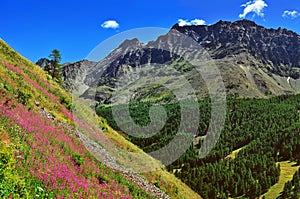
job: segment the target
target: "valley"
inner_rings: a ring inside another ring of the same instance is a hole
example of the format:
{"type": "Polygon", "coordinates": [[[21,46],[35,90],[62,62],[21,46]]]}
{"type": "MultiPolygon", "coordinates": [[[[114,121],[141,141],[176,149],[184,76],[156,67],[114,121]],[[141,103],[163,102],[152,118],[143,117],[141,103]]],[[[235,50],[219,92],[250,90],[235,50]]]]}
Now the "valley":
{"type": "MultiPolygon", "coordinates": [[[[296,161],[299,165],[299,155],[298,151],[300,138],[299,135],[299,116],[298,112],[300,95],[290,95],[288,96],[281,96],[268,99],[227,99],[228,105],[228,113],[221,136],[213,150],[205,158],[199,159],[198,154],[201,147],[201,142],[196,146],[191,145],[189,149],[177,160],[166,168],[171,172],[175,171],[175,175],[197,192],[204,198],[226,198],[245,197],[254,198],[264,194],[273,186],[281,179],[280,172],[285,172],[285,164],[282,164],[283,169],[279,168],[277,161],[296,161]]],[[[163,129],[153,137],[145,139],[139,139],[131,136],[127,136],[128,140],[141,147],[144,151],[149,152],[157,150],[172,140],[178,130],[178,124],[180,124],[180,111],[176,111],[180,107],[179,104],[165,104],[164,107],[171,119],[167,121],[163,129]]],[[[146,114],[151,106],[155,106],[155,104],[146,103],[132,106],[131,115],[138,124],[145,125],[149,120],[146,114]]],[[[200,112],[202,116],[199,122],[199,126],[197,136],[205,135],[208,125],[210,115],[209,104],[209,100],[199,101],[200,112]]],[[[97,113],[104,117],[112,127],[120,131],[119,127],[115,122],[111,114],[110,106],[97,109],[97,113]]],[[[280,196],[280,192],[277,192],[276,198],[280,196]]]]}
{"type": "Polygon", "coordinates": [[[144,43],[135,38],[126,40],[108,54],[104,59],[96,61],[84,60],[60,64],[61,56],[55,49],[57,59],[42,58],[35,64],[23,57],[2,40],[0,42],[0,198],[163,198],[211,199],[242,198],[298,199],[300,195],[300,121],[299,117],[300,105],[300,36],[295,32],[282,28],[274,29],[261,26],[250,20],[243,19],[233,22],[221,20],[211,25],[174,25],[165,35],[161,35],[155,40],[144,43]]]}

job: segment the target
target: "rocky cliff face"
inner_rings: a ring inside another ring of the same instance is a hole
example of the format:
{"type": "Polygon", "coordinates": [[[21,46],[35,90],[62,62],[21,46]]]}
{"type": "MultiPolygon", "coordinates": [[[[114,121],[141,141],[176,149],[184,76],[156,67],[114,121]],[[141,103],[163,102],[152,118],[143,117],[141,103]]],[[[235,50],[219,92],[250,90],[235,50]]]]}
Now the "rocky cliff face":
{"type": "Polygon", "coordinates": [[[142,47],[142,44],[136,39],[131,40],[126,40],[117,48],[113,51],[106,57],[102,60],[98,62],[91,62],[93,61],[84,60],[72,63],[67,63],[63,65],[63,70],[62,70],[64,81],[64,86],[67,90],[71,91],[75,94],[80,95],[89,89],[93,89],[97,86],[97,82],[103,77],[103,73],[107,68],[110,65],[116,60],[123,54],[128,52],[131,50],[136,49],[142,47]]]}
{"type": "Polygon", "coordinates": [[[89,73],[97,63],[98,62],[92,62],[87,60],[83,60],[81,61],[72,63],[68,63],[63,65],[62,73],[64,82],[64,86],[67,90],[71,91],[75,94],[79,94],[83,92],[89,88],[89,86],[85,84],[86,78],[89,73]]]}
{"type": "MultiPolygon", "coordinates": [[[[149,65],[159,64],[161,72],[168,69],[164,66],[173,66],[181,72],[185,72],[185,76],[199,94],[199,97],[205,96],[207,92],[206,86],[201,78],[201,75],[195,75],[195,71],[186,66],[185,60],[181,55],[185,54],[194,55],[198,45],[207,52],[218,67],[221,73],[228,94],[233,94],[248,97],[263,97],[291,93],[295,93],[300,91],[300,36],[294,32],[284,29],[267,29],[248,20],[240,20],[242,21],[230,22],[222,21],[210,26],[203,25],[199,26],[188,26],[180,27],[178,24],[174,25],[168,34],[160,37],[155,41],[143,44],[136,39],[124,41],[120,46],[104,59],[97,63],[89,64],[83,64],[81,62],[65,65],[64,74],[68,87],[80,91],[78,93],[87,98],[95,98],[101,102],[107,102],[111,97],[116,88],[116,83],[120,77],[135,69],[149,65]],[[179,34],[184,35],[194,41],[192,42],[184,42],[175,35],[179,34]],[[76,83],[80,81],[80,85],[84,85],[84,89],[78,89],[76,83]],[[186,49],[190,49],[189,53],[186,49]]],[[[161,93],[165,94],[165,90],[160,87],[149,87],[145,90],[151,90],[152,93],[161,93]]],[[[153,77],[145,75],[140,79],[133,83],[149,81],[153,77]]],[[[147,96],[147,94],[143,93],[136,96],[147,96]]],[[[138,88],[139,92],[144,89],[138,88]]]]}
{"type": "Polygon", "coordinates": [[[267,29],[254,23],[254,22],[247,20],[242,20],[231,23],[231,22],[220,21],[214,25],[210,26],[189,26],[181,27],[176,25],[171,28],[179,31],[180,32],[189,35],[196,40],[208,50],[209,50],[213,57],[217,59],[238,55],[244,52],[248,53],[264,64],[270,65],[268,69],[270,72],[278,74],[282,76],[290,76],[294,78],[299,78],[300,58],[300,36],[294,32],[282,28],[274,29],[267,29]]]}
{"type": "Polygon", "coordinates": [[[47,64],[51,65],[52,63],[52,61],[46,58],[42,58],[40,59],[36,62],[36,66],[37,65],[44,69],[47,64]]]}

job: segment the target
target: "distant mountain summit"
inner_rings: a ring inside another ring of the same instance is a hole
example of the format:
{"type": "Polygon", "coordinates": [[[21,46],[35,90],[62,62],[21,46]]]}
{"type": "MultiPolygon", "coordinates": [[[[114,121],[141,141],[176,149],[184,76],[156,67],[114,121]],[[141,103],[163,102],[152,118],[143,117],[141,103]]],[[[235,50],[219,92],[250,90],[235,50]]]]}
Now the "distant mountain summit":
{"type": "Polygon", "coordinates": [[[215,60],[236,55],[243,53],[247,53],[264,64],[269,65],[268,69],[270,72],[278,74],[282,76],[290,76],[294,78],[299,78],[300,58],[300,36],[294,32],[282,28],[274,29],[268,29],[258,25],[252,21],[246,20],[242,20],[234,22],[220,21],[214,25],[208,26],[187,26],[181,27],[177,24],[172,27],[174,29],[193,38],[208,50],[209,50],[215,60]]]}
{"type": "MultiPolygon", "coordinates": [[[[213,25],[185,26],[182,27],[177,24],[172,27],[169,33],[160,37],[155,41],[144,44],[135,39],[131,40],[126,40],[105,58],[97,63],[87,64],[81,62],[64,65],[64,71],[70,71],[64,74],[67,88],[77,90],[79,95],[88,98],[94,98],[103,103],[107,103],[116,89],[116,83],[122,75],[131,73],[132,69],[139,67],[143,67],[148,64],[161,64],[174,67],[180,71],[185,73],[185,77],[191,84],[196,91],[199,97],[203,97],[207,95],[207,88],[200,75],[195,75],[192,69],[188,67],[180,57],[180,52],[188,45],[174,38],[174,34],[182,34],[192,39],[194,43],[189,45],[190,49],[200,47],[206,50],[220,71],[226,88],[227,94],[232,94],[244,97],[265,97],[283,94],[299,93],[300,89],[300,36],[296,33],[283,28],[273,29],[268,29],[258,25],[252,21],[246,20],[241,20],[236,22],[220,21],[213,25]],[[76,88],[76,82],[80,80],[82,89],[76,88]],[[71,86],[68,82],[75,82],[75,86],[71,86]],[[82,70],[87,72],[77,72],[82,70]]],[[[136,89],[135,97],[138,99],[150,99],[152,94],[159,98],[163,95],[167,97],[166,90],[159,86],[151,87],[136,89]],[[145,94],[150,91],[151,93],[145,94]]],[[[145,76],[143,81],[147,81],[154,77],[145,76]]],[[[163,71],[167,68],[160,68],[163,71]]]]}
{"type": "Polygon", "coordinates": [[[42,58],[40,59],[36,62],[36,66],[37,65],[44,69],[47,64],[52,65],[52,61],[46,58],[42,58]]]}

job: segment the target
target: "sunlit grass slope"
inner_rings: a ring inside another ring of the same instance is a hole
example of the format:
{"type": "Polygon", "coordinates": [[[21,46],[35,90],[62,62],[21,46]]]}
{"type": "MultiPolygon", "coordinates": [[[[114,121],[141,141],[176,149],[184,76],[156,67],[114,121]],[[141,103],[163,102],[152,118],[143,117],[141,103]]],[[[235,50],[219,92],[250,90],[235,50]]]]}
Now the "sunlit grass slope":
{"type": "Polygon", "coordinates": [[[291,180],[292,180],[293,176],[295,173],[300,167],[300,166],[296,164],[296,162],[285,161],[283,162],[279,162],[276,164],[280,164],[280,174],[279,181],[268,190],[268,192],[263,195],[266,199],[270,199],[277,198],[283,190],[284,188],[285,183],[291,180]]]}
{"type": "MultiPolygon", "coordinates": [[[[0,39],[0,191],[0,198],[153,198],[150,194],[141,189],[137,184],[126,179],[121,173],[106,166],[100,162],[90,153],[69,128],[58,124],[62,122],[68,123],[72,127],[76,126],[71,113],[72,101],[70,94],[61,89],[42,69],[18,54],[0,39]],[[40,114],[41,110],[50,113],[56,121],[50,120],[40,114]]],[[[171,174],[161,170],[143,175],[150,181],[156,184],[172,198],[199,198],[199,196],[171,174]]],[[[152,159],[138,148],[126,140],[107,125],[104,120],[95,116],[95,120],[99,122],[98,128],[101,128],[112,144],[124,150],[139,153],[145,159],[152,159]]],[[[88,117],[80,120],[83,125],[89,125],[88,117]]],[[[157,161],[151,160],[151,164],[158,167],[160,166],[157,161]]],[[[122,163],[122,156],[118,157],[122,163]]]]}

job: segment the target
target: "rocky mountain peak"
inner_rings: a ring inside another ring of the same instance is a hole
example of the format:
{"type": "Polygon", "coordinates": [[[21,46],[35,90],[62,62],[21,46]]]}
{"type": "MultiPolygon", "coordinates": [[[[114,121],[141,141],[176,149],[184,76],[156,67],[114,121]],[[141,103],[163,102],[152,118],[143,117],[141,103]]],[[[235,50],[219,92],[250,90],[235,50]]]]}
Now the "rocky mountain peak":
{"type": "Polygon", "coordinates": [[[126,39],[123,43],[122,42],[118,48],[124,48],[133,47],[142,46],[142,43],[136,38],[132,38],[134,39],[126,39]]]}
{"type": "Polygon", "coordinates": [[[234,22],[220,21],[213,25],[189,26],[180,27],[178,24],[171,28],[190,36],[208,50],[215,59],[221,59],[225,57],[230,57],[246,53],[265,64],[271,65],[270,66],[269,70],[282,76],[290,76],[295,78],[299,78],[300,58],[300,36],[294,32],[289,30],[280,28],[276,29],[269,29],[258,25],[254,22],[249,20],[241,20],[234,22]]]}
{"type": "Polygon", "coordinates": [[[44,69],[47,64],[50,64],[51,66],[52,62],[52,61],[46,58],[42,58],[40,59],[36,62],[36,66],[37,65],[44,69]]]}
{"type": "MultiPolygon", "coordinates": [[[[253,21],[245,19],[241,20],[240,20],[230,23],[232,22],[225,22],[228,24],[238,25],[246,27],[256,27],[260,26],[258,25],[253,21]]],[[[262,27],[261,25],[260,27],[262,27]]]]}

